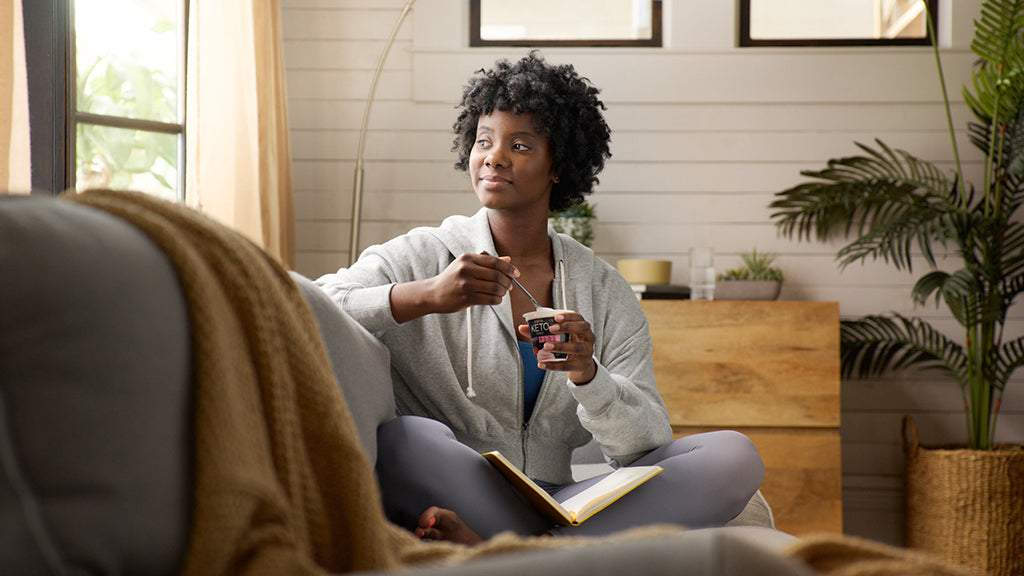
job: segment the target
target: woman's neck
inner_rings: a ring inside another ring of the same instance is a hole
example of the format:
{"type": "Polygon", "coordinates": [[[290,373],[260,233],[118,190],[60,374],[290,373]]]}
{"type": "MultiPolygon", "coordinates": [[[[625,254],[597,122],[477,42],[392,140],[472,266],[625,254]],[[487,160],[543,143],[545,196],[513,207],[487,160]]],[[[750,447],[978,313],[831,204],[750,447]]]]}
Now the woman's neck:
{"type": "Polygon", "coordinates": [[[552,260],[552,250],[550,240],[547,233],[547,224],[546,213],[543,219],[535,217],[527,218],[512,218],[493,210],[488,213],[489,224],[498,256],[511,256],[514,265],[536,265],[542,263],[550,264],[552,260]]]}

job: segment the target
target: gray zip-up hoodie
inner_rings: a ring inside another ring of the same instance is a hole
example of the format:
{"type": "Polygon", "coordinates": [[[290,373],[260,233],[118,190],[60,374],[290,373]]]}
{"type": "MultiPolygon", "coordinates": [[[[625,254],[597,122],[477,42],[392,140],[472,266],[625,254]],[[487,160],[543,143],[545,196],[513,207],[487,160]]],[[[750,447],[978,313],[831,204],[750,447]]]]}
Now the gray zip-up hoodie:
{"type": "Polygon", "coordinates": [[[667,411],[655,385],[647,321],[629,285],[616,270],[573,239],[549,229],[556,267],[553,295],[555,305],[573,309],[589,321],[596,337],[594,354],[598,369],[593,381],[579,387],[568,380],[565,372],[547,371],[531,418],[523,421],[523,366],[516,342],[516,328],[524,319],[513,319],[508,295],[498,306],[477,306],[454,314],[431,314],[399,325],[390,311],[390,290],[394,284],[433,277],[449,266],[456,256],[467,252],[496,254],[485,207],[471,217],[451,216],[436,228],[418,228],[388,242],[368,248],[352,267],[322,276],[316,282],[329,296],[391,349],[392,375],[398,412],[434,418],[450,426],[458,440],[481,452],[499,450],[531,478],[557,484],[572,483],[570,464],[572,450],[594,438],[612,465],[625,465],[650,450],[673,440],[667,411]],[[562,302],[560,271],[565,270],[566,303],[562,302]]]}

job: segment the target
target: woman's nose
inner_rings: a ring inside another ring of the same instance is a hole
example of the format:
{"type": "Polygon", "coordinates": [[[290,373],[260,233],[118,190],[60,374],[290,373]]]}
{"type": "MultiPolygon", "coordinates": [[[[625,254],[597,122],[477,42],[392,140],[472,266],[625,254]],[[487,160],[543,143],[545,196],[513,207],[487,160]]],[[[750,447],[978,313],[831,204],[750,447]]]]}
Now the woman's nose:
{"type": "Polygon", "coordinates": [[[499,148],[495,147],[491,151],[485,158],[485,164],[489,167],[507,167],[508,164],[507,157],[499,148]]]}

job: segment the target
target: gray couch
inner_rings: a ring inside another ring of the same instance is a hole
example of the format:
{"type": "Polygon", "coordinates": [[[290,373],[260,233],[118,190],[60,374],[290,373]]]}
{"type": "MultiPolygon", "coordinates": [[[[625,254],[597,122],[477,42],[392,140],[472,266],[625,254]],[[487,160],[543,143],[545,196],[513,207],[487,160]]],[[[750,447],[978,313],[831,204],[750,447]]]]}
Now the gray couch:
{"type": "MultiPolygon", "coordinates": [[[[187,309],[174,269],[155,245],[136,228],[105,213],[46,197],[0,197],[0,574],[172,574],[178,572],[188,541],[190,512],[192,371],[187,309]]],[[[632,574],[639,565],[649,574],[810,574],[808,567],[774,553],[795,539],[764,526],[767,509],[759,499],[737,523],[752,525],[690,531],[678,537],[554,551],[512,554],[457,567],[424,569],[415,574],[632,574]]],[[[394,414],[386,349],[339,310],[307,279],[293,274],[313,308],[340,380],[366,452],[374,459],[376,427],[394,414]]]]}

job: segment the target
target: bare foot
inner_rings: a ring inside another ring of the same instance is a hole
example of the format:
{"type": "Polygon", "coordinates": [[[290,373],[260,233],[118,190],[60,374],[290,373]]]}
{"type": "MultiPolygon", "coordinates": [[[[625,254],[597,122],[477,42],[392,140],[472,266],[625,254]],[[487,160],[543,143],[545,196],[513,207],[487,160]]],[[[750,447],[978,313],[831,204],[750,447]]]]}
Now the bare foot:
{"type": "Polygon", "coordinates": [[[439,540],[459,543],[471,546],[479,543],[484,540],[466,525],[456,513],[450,510],[432,506],[425,511],[419,518],[418,526],[414,531],[415,535],[424,540],[439,540]]]}

